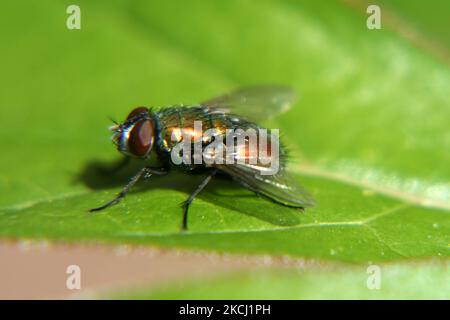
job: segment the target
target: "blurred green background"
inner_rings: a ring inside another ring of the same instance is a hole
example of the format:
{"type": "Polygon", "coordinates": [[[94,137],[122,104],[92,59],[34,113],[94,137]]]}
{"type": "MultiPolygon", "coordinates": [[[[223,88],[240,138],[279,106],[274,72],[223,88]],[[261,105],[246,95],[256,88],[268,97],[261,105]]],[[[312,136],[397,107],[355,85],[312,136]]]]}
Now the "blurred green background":
{"type": "MultiPolygon", "coordinates": [[[[81,9],[81,30],[68,30],[66,8],[73,1],[11,1],[2,3],[0,12],[1,60],[0,126],[2,155],[0,161],[0,236],[5,239],[46,239],[78,242],[85,240],[126,244],[140,244],[245,254],[287,255],[339,264],[351,276],[352,270],[346,263],[401,263],[395,270],[414,276],[394,277],[400,289],[407,278],[424,287],[424,292],[450,298],[449,287],[432,289],[447,276],[450,236],[450,132],[449,128],[450,36],[447,17],[450,7],[449,1],[376,1],[381,8],[382,30],[369,30],[366,25],[368,3],[363,1],[231,1],[75,1],[81,9]],[[292,151],[291,173],[317,198],[318,205],[302,214],[260,199],[226,181],[216,181],[190,208],[190,233],[179,234],[181,215],[179,205],[198,182],[180,173],[143,183],[120,204],[90,218],[85,211],[110,199],[128,179],[133,169],[103,177],[95,170],[101,165],[110,165],[120,157],[109,141],[108,116],[121,120],[137,105],[160,106],[181,103],[194,103],[241,86],[262,83],[278,83],[293,86],[301,98],[290,111],[265,124],[280,129],[286,143],[292,151]],[[438,272],[427,272],[428,261],[437,261],[438,272]],[[410,262],[420,260],[425,266],[411,267],[410,262]]],[[[266,275],[269,287],[298,275],[270,273],[266,275]]],[[[246,283],[264,296],[264,290],[252,284],[263,279],[236,280],[236,286],[246,283]]],[[[287,287],[284,297],[301,297],[287,287]]],[[[340,282],[333,289],[341,293],[346,283],[340,282]]],[[[234,291],[225,291],[224,297],[232,297],[234,291]]],[[[393,297],[381,292],[377,297],[393,297]]],[[[175,297],[184,295],[176,290],[175,297]]]]}

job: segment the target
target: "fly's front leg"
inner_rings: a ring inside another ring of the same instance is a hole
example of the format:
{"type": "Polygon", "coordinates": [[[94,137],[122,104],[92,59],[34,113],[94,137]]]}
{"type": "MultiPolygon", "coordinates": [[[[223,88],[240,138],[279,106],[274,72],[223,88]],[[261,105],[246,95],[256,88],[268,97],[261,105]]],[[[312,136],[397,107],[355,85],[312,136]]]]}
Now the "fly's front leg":
{"type": "Polygon", "coordinates": [[[163,175],[167,174],[167,170],[166,170],[159,168],[155,168],[145,167],[139,171],[122,190],[116,197],[107,203],[99,207],[95,208],[89,210],[89,212],[93,212],[100,211],[118,203],[122,199],[123,199],[130,190],[142,177],[147,178],[149,178],[152,174],[159,175],[163,175]]]}

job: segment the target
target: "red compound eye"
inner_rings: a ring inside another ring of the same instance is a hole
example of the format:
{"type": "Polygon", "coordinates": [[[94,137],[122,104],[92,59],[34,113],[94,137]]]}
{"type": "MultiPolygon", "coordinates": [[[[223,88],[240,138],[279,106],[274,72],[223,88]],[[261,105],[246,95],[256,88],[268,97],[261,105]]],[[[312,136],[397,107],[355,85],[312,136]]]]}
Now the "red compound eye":
{"type": "Polygon", "coordinates": [[[130,153],[136,156],[140,157],[144,156],[148,154],[152,146],[153,140],[153,128],[152,124],[150,120],[145,119],[137,122],[131,130],[128,141],[128,148],[130,153]]]}

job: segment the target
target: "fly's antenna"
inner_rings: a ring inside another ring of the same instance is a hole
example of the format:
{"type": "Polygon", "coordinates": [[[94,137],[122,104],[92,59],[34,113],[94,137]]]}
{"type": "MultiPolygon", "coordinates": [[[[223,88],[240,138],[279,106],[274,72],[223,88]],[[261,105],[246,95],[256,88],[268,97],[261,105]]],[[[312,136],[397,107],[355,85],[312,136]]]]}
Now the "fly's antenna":
{"type": "Polygon", "coordinates": [[[109,116],[108,115],[108,119],[112,122],[117,126],[119,126],[118,120],[117,122],[113,117],[109,116]]]}

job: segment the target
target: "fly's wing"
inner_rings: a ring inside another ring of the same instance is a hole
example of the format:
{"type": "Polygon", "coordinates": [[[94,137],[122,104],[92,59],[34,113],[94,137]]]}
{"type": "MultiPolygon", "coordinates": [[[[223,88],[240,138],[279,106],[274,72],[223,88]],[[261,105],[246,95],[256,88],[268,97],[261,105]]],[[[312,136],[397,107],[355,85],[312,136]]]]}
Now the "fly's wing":
{"type": "Polygon", "coordinates": [[[215,111],[222,112],[228,114],[235,114],[252,121],[258,122],[269,119],[277,115],[288,111],[295,101],[296,97],[295,93],[291,88],[279,85],[262,85],[238,89],[230,93],[211,99],[200,104],[215,111]]]}
{"type": "MultiPolygon", "coordinates": [[[[243,143],[237,143],[230,147],[225,144],[223,146],[225,161],[221,164],[214,163],[212,166],[231,176],[236,180],[249,189],[255,192],[267,197],[276,202],[293,207],[308,207],[314,205],[314,201],[307,191],[302,188],[285,170],[285,152],[277,140],[268,135],[270,147],[267,151],[263,152],[259,149],[257,153],[251,150],[249,146],[249,141],[242,139],[243,143]],[[234,161],[227,161],[230,159],[234,161]]],[[[239,135],[244,133],[234,133],[235,137],[239,138],[239,135]]]]}
{"type": "Polygon", "coordinates": [[[313,206],[315,202],[308,192],[304,189],[291,177],[287,173],[283,168],[276,175],[262,175],[258,166],[252,166],[244,164],[233,164],[231,165],[217,165],[218,168],[224,172],[230,175],[237,181],[249,189],[257,193],[267,197],[276,202],[285,205],[293,207],[308,207],[313,206]]]}
{"type": "MultiPolygon", "coordinates": [[[[276,145],[279,151],[279,160],[279,171],[275,174],[265,174],[270,170],[269,165],[263,163],[259,161],[255,164],[244,160],[251,160],[252,156],[247,152],[246,147],[229,151],[224,145],[224,151],[227,157],[231,156],[235,161],[231,164],[213,164],[214,167],[231,176],[243,185],[251,190],[269,198],[274,201],[288,206],[297,207],[306,207],[314,205],[314,200],[297,182],[288,175],[284,168],[284,159],[285,155],[280,145],[276,145]],[[245,163],[238,162],[243,159],[245,163]]],[[[257,122],[265,120],[287,111],[295,101],[296,96],[293,90],[288,87],[272,85],[266,85],[239,89],[228,94],[203,102],[201,105],[210,109],[212,113],[216,112],[230,114],[234,114],[249,120],[257,122]]]]}

